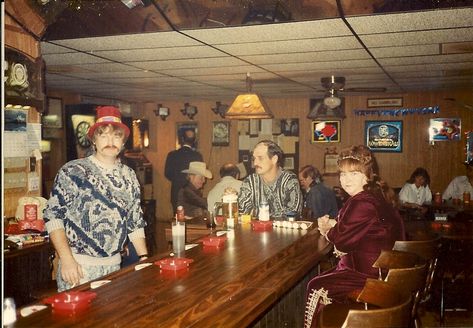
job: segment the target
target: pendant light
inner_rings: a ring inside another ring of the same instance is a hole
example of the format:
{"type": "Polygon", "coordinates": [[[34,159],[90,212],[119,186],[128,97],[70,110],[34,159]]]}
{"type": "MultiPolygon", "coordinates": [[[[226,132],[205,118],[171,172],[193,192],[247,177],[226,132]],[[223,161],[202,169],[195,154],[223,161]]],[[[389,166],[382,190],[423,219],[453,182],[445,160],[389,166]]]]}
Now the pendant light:
{"type": "Polygon", "coordinates": [[[225,118],[232,119],[254,119],[273,118],[273,115],[270,110],[268,106],[262,98],[262,97],[255,93],[252,93],[252,80],[249,73],[247,73],[246,78],[246,83],[247,93],[238,95],[228,110],[225,114],[225,118]]]}

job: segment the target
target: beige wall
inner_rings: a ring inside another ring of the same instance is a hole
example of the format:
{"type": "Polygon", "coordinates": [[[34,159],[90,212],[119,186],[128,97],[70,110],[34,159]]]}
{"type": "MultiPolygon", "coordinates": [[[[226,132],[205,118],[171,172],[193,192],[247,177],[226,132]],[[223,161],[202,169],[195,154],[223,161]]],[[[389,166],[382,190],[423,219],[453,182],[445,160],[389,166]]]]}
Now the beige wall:
{"type": "MultiPolygon", "coordinates": [[[[403,120],[403,153],[375,153],[379,163],[381,176],[393,187],[400,187],[416,167],[423,166],[430,172],[432,180],[431,188],[434,192],[444,190],[453,176],[464,174],[464,168],[462,163],[465,159],[465,138],[458,142],[439,142],[429,146],[428,137],[429,118],[438,117],[460,117],[462,121],[462,132],[473,130],[473,112],[443,99],[449,96],[473,104],[473,95],[471,91],[460,91],[393,95],[382,95],[382,97],[403,96],[403,108],[413,108],[438,105],[440,109],[440,114],[412,114],[402,117],[380,116],[354,116],[353,109],[366,109],[367,96],[346,96],[346,118],[342,122],[340,143],[329,144],[336,146],[337,151],[350,145],[363,143],[365,120],[403,120]]],[[[167,153],[175,148],[176,132],[176,123],[190,121],[179,112],[185,102],[159,102],[170,108],[171,114],[164,122],[153,113],[158,103],[141,104],[133,114],[133,118],[147,118],[150,123],[150,149],[143,151],[153,165],[154,180],[153,182],[154,194],[157,201],[157,215],[165,219],[173,214],[170,203],[170,183],[164,176],[164,164],[167,153]]],[[[215,106],[215,102],[189,101],[193,105],[197,105],[199,112],[195,117],[199,130],[199,150],[216,178],[208,182],[205,188],[204,194],[218,181],[219,166],[228,161],[236,162],[238,158],[236,122],[232,121],[230,145],[226,147],[211,147],[211,121],[223,120],[210,109],[215,106]]],[[[306,118],[310,100],[306,98],[289,98],[287,99],[265,99],[276,118],[300,118],[300,148],[299,161],[300,165],[312,164],[321,169],[323,168],[323,157],[327,144],[311,144],[311,120],[306,118]]],[[[326,177],[326,183],[330,185],[338,184],[337,177],[326,177]]],[[[68,95],[64,102],[66,104],[74,102],[76,98],[68,95]]]]}

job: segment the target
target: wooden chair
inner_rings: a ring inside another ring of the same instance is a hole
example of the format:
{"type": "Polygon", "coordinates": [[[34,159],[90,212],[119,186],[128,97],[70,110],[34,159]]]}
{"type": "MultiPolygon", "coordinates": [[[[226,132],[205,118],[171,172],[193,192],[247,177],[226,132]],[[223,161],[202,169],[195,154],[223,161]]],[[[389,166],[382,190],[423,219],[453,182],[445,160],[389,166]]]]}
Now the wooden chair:
{"type": "Polygon", "coordinates": [[[422,295],[423,301],[429,298],[433,279],[436,271],[438,258],[438,254],[440,245],[440,237],[436,237],[428,240],[400,241],[396,241],[394,245],[393,250],[409,252],[416,254],[427,262],[428,266],[426,279],[424,289],[422,295]]]}
{"type": "Polygon", "coordinates": [[[421,327],[421,323],[418,314],[418,310],[425,284],[427,271],[427,264],[425,264],[409,268],[390,269],[385,280],[389,284],[396,288],[405,298],[411,296],[412,296],[412,305],[410,317],[410,326],[416,327],[421,327]]]}
{"type": "Polygon", "coordinates": [[[398,305],[386,308],[369,310],[350,310],[341,328],[364,327],[407,327],[409,323],[409,312],[411,305],[411,297],[398,305]]]}
{"type": "Polygon", "coordinates": [[[400,251],[394,250],[382,250],[379,256],[375,262],[374,261],[373,267],[379,269],[379,279],[384,280],[387,272],[391,269],[409,268],[413,267],[418,264],[422,263],[423,260],[416,254],[409,252],[400,251]]]}
{"type": "Polygon", "coordinates": [[[403,327],[407,327],[409,320],[409,311],[410,307],[398,309],[397,308],[407,302],[409,306],[411,302],[411,297],[406,298],[405,296],[397,291],[397,287],[391,285],[384,281],[368,278],[356,301],[350,304],[332,304],[325,306],[319,318],[318,326],[325,328],[340,327],[345,323],[345,327],[359,327],[356,325],[350,325],[346,326],[349,313],[355,311],[367,313],[367,317],[363,320],[368,320],[372,311],[379,311],[374,314],[376,321],[365,323],[366,327],[390,327],[390,322],[407,322],[403,327]],[[380,324],[384,313],[382,310],[396,308],[394,312],[391,310],[387,311],[386,324],[380,324]],[[405,310],[406,315],[402,315],[402,318],[393,318],[401,315],[405,310]]]}

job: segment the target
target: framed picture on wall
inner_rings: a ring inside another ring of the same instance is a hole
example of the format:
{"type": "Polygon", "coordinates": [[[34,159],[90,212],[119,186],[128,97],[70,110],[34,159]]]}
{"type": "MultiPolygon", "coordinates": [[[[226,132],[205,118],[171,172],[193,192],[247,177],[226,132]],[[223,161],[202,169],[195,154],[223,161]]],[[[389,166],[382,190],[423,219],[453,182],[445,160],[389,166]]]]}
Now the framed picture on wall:
{"type": "Polygon", "coordinates": [[[312,121],[312,143],[317,143],[324,142],[322,143],[333,142],[340,142],[340,120],[325,120],[323,121],[312,121]]]}
{"type": "Polygon", "coordinates": [[[189,133],[186,131],[193,131],[195,135],[195,142],[193,146],[194,150],[198,148],[198,124],[195,122],[178,122],[180,123],[176,123],[176,149],[178,149],[181,147],[181,143],[182,139],[186,133],[189,133]]]}
{"type": "Polygon", "coordinates": [[[403,136],[402,125],[402,121],[365,121],[365,144],[371,151],[378,152],[402,152],[402,140],[403,136]]]}
{"type": "Polygon", "coordinates": [[[461,140],[461,118],[436,118],[430,119],[429,134],[429,141],[457,141],[461,140]]]}
{"type": "Polygon", "coordinates": [[[228,121],[215,121],[217,122],[212,122],[212,145],[215,146],[227,146],[229,145],[230,137],[230,122],[228,121]]]}
{"type": "Polygon", "coordinates": [[[44,128],[62,128],[63,125],[62,120],[62,99],[49,97],[47,99],[47,115],[42,115],[42,124],[44,128]]]}

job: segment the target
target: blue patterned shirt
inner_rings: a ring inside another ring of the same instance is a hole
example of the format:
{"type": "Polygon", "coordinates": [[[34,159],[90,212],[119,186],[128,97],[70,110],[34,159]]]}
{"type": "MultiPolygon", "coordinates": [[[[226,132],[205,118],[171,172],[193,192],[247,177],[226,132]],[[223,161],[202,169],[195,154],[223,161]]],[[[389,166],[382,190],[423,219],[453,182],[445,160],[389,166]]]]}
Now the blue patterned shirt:
{"type": "Polygon", "coordinates": [[[121,251],[128,234],[131,240],[134,234],[144,238],[143,227],[146,225],[140,204],[140,186],[134,171],[126,165],[119,163],[112,168],[104,168],[93,155],[89,157],[68,162],[60,169],[55,179],[50,198],[44,211],[44,218],[48,232],[63,228],[73,253],[99,257],[113,256],[121,251]]]}

